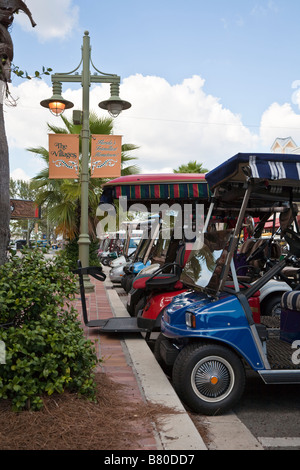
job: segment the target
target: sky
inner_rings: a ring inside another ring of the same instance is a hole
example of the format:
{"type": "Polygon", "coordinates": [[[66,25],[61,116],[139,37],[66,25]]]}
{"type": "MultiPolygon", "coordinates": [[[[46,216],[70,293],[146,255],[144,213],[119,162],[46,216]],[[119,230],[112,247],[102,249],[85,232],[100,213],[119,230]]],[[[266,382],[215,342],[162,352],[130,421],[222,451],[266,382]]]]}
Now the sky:
{"type": "MultiPolygon", "coordinates": [[[[122,136],[122,142],[138,145],[139,149],[133,152],[142,173],[157,173],[172,172],[182,164],[197,160],[209,171],[238,152],[269,152],[275,138],[292,137],[300,147],[300,31],[299,27],[300,1],[293,0],[188,0],[184,2],[177,0],[118,0],[104,2],[99,0],[25,0],[37,25],[34,29],[23,11],[16,15],[10,31],[14,46],[14,64],[31,74],[43,67],[51,67],[54,73],[72,72],[80,64],[82,41],[85,30],[90,32],[92,63],[100,72],[118,74],[121,78],[120,97],[133,105],[114,120],[114,133],[122,136]]],[[[40,106],[40,101],[52,96],[51,77],[44,76],[40,79],[24,80],[13,75],[9,89],[16,106],[5,100],[5,121],[10,157],[11,178],[27,180],[35,176],[45,165],[40,158],[26,149],[32,147],[48,147],[47,122],[61,126],[62,121],[40,106]]],[[[108,113],[98,108],[98,103],[110,97],[109,84],[92,84],[90,92],[90,109],[105,117],[108,113]]],[[[81,109],[82,91],[80,84],[63,83],[63,96],[74,103],[74,109],[81,109]]],[[[71,120],[72,109],[64,113],[71,120]]]]}

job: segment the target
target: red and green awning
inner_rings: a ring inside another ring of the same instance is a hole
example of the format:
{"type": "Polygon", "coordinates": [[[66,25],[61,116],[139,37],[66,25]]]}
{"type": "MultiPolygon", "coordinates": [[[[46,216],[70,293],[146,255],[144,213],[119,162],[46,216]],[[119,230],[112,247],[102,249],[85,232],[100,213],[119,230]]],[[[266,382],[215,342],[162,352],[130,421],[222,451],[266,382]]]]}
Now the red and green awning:
{"type": "Polygon", "coordinates": [[[114,188],[115,193],[114,198],[127,197],[128,200],[153,200],[157,199],[166,200],[181,199],[185,200],[190,199],[207,199],[209,196],[209,189],[206,181],[201,183],[158,184],[127,185],[121,185],[114,188]]]}

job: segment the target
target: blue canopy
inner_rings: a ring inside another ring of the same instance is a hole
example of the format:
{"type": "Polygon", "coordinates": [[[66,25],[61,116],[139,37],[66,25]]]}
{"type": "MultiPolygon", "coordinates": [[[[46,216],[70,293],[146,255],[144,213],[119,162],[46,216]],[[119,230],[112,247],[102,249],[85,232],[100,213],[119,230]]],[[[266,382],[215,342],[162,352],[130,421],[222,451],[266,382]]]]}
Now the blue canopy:
{"type": "Polygon", "coordinates": [[[275,154],[271,153],[266,154],[240,153],[233,157],[206,174],[206,179],[211,189],[227,180],[232,180],[238,182],[243,182],[246,178],[246,173],[242,171],[242,168],[247,166],[250,170],[250,177],[257,179],[267,179],[273,181],[283,180],[300,181],[300,155],[294,154],[275,154]]]}

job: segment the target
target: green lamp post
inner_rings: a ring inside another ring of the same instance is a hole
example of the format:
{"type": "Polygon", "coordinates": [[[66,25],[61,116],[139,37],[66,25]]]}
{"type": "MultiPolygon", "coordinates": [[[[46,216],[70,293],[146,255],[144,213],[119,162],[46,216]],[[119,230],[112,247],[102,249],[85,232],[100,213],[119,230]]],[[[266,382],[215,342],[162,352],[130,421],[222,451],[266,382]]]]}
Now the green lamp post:
{"type": "Polygon", "coordinates": [[[81,132],[82,144],[82,154],[80,182],[81,182],[81,212],[79,244],[79,258],[83,267],[87,267],[89,263],[89,251],[90,239],[88,231],[88,201],[89,179],[89,146],[90,140],[89,117],[89,96],[91,83],[109,83],[111,88],[111,97],[107,100],[99,103],[99,107],[108,111],[112,117],[117,117],[121,111],[131,108],[131,104],[123,100],[119,97],[120,76],[112,74],[106,74],[96,69],[91,59],[91,52],[89,32],[85,31],[83,39],[82,54],[82,58],[80,63],[76,69],[68,73],[55,73],[51,77],[53,88],[53,96],[49,99],[41,101],[40,105],[48,109],[58,117],[65,109],[69,109],[74,106],[72,102],[63,99],[61,95],[62,86],[62,82],[79,82],[82,86],[82,128],[81,132]],[[97,73],[92,75],[90,71],[90,63],[97,73]],[[77,71],[82,64],[82,72],[80,75],[77,71]]]}

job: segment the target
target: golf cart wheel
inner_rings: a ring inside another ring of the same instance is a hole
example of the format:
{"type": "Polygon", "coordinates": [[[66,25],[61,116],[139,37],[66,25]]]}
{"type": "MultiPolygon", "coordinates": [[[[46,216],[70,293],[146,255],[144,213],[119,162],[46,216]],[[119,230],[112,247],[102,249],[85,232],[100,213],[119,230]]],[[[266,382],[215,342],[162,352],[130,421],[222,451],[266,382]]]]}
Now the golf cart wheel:
{"type": "Polygon", "coordinates": [[[137,303],[134,307],[134,316],[137,317],[140,310],[143,310],[146,305],[147,301],[147,299],[146,297],[142,297],[137,303]]]}
{"type": "Polygon", "coordinates": [[[162,369],[165,373],[167,375],[171,377],[172,375],[172,366],[168,365],[166,365],[162,357],[161,356],[160,349],[161,343],[165,338],[163,334],[161,333],[160,333],[155,341],[154,348],[154,356],[156,360],[162,369]]]}
{"type": "Polygon", "coordinates": [[[192,411],[201,413],[207,415],[215,415],[220,414],[231,408],[238,402],[244,391],[245,385],[245,372],[243,364],[237,355],[229,349],[221,345],[205,343],[194,343],[186,346],[179,354],[175,362],[173,369],[173,384],[176,391],[182,400],[192,411]]]}
{"type": "Polygon", "coordinates": [[[134,278],[135,278],[135,275],[133,274],[129,274],[131,275],[128,275],[126,280],[125,287],[126,288],[124,288],[127,294],[129,293],[132,287],[132,283],[134,278]]]}
{"type": "Polygon", "coordinates": [[[121,286],[125,291],[126,284],[127,276],[128,275],[124,274],[121,279],[121,286]]]}
{"type": "Polygon", "coordinates": [[[271,296],[271,297],[264,300],[262,305],[261,308],[261,315],[264,316],[275,317],[279,318],[281,313],[281,299],[283,294],[281,293],[271,296]]]}

